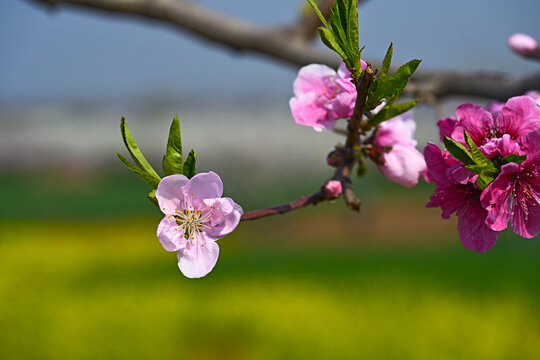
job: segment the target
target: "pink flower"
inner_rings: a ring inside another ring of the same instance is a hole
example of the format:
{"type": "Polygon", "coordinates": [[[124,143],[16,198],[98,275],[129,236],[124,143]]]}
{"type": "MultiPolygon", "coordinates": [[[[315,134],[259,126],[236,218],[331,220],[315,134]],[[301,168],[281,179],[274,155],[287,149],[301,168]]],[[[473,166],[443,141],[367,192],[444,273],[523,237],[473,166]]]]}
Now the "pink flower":
{"type": "Polygon", "coordinates": [[[531,97],[535,103],[538,105],[536,106],[540,106],[540,92],[538,91],[529,91],[524,95],[531,97]]]}
{"type": "Polygon", "coordinates": [[[463,133],[464,129],[471,137],[477,146],[480,146],[494,138],[501,138],[504,134],[508,134],[513,139],[518,141],[523,136],[539,128],[540,128],[540,110],[532,98],[528,96],[517,96],[509,99],[500,110],[498,114],[493,114],[479,105],[468,103],[460,105],[456,110],[457,117],[457,121],[450,136],[454,140],[464,143],[463,133]]]}
{"type": "Polygon", "coordinates": [[[329,197],[334,197],[336,198],[341,195],[342,191],[342,185],[340,181],[335,180],[331,180],[325,185],[325,189],[326,193],[329,197]]]}
{"type": "Polygon", "coordinates": [[[510,36],[507,40],[508,46],[516,53],[522,56],[529,57],[539,57],[540,53],[539,45],[537,41],[529,35],[520,33],[517,33],[510,36]]]}
{"type": "Polygon", "coordinates": [[[522,164],[510,163],[503,165],[499,175],[481,194],[481,204],[488,212],[486,223],[492,230],[501,231],[505,229],[509,220],[511,220],[513,231],[524,238],[531,238],[537,235],[540,230],[540,129],[527,135],[523,140],[523,152],[527,154],[527,158],[522,164]]]}
{"type": "Polygon", "coordinates": [[[456,213],[458,218],[458,231],[463,245],[470,250],[480,252],[484,252],[490,249],[496,243],[498,232],[487,226],[485,222],[487,211],[481,206],[480,197],[481,191],[476,188],[472,182],[468,182],[464,184],[457,181],[451,174],[458,167],[464,167],[447,153],[443,153],[434,143],[428,143],[424,150],[424,153],[427,165],[428,176],[436,185],[434,193],[426,207],[440,207],[442,210],[442,218],[446,219],[450,218],[451,214],[456,213]]]}
{"type": "Polygon", "coordinates": [[[407,112],[380,124],[375,137],[373,143],[378,153],[382,153],[382,160],[379,165],[379,169],[389,180],[406,186],[411,187],[417,184],[421,175],[423,174],[426,168],[426,164],[423,156],[416,148],[417,142],[413,138],[416,125],[415,124],[412,111],[407,112]]]}
{"type": "MultiPolygon", "coordinates": [[[[299,124],[312,127],[317,131],[327,130],[332,129],[338,119],[352,116],[356,99],[356,90],[355,86],[351,81],[351,75],[343,62],[337,72],[325,65],[313,64],[301,68],[298,75],[293,84],[294,96],[289,103],[294,121],[299,124]]],[[[362,61],[362,69],[366,67],[366,62],[362,61]]]]}
{"type": "Polygon", "coordinates": [[[183,175],[173,175],[163,178],[159,184],[155,194],[160,208],[165,215],[157,230],[157,236],[166,251],[178,251],[178,265],[181,271],[186,277],[193,278],[203,277],[210,272],[216,263],[219,253],[219,248],[216,241],[234,230],[238,224],[244,210],[230,198],[222,198],[223,187],[220,177],[211,171],[207,173],[200,173],[189,179],[183,175]]]}

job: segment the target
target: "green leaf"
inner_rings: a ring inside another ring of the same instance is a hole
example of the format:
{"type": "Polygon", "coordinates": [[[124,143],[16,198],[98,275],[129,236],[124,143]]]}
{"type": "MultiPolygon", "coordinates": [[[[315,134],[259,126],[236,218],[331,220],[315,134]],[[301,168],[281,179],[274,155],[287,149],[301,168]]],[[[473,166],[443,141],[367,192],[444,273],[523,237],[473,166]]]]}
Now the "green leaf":
{"type": "Polygon", "coordinates": [[[161,179],[159,176],[150,174],[144,170],[143,170],[132,164],[125,158],[120,154],[118,152],[117,155],[124,165],[129,169],[136,175],[148,184],[153,188],[156,189],[161,179]]]}
{"type": "Polygon", "coordinates": [[[346,54],[337,40],[333,32],[325,28],[320,27],[318,30],[320,37],[324,44],[337,53],[344,59],[346,58],[346,54]]]}
{"type": "Polygon", "coordinates": [[[182,147],[180,126],[178,116],[175,116],[173,120],[171,125],[166,149],[166,153],[163,158],[163,168],[165,175],[179,174],[183,174],[183,166],[182,147]]]}
{"type": "Polygon", "coordinates": [[[485,168],[489,168],[495,170],[496,172],[496,169],[491,161],[482,153],[480,151],[472,139],[465,130],[464,133],[464,138],[466,143],[469,147],[472,158],[475,164],[484,166],[485,168]]]}
{"type": "Polygon", "coordinates": [[[322,23],[326,28],[330,28],[330,27],[327,21],[324,16],[323,16],[316,3],[312,0],[307,0],[314,10],[316,14],[322,23]]]}
{"type": "Polygon", "coordinates": [[[349,0],[347,18],[347,37],[348,43],[352,53],[356,56],[359,50],[359,41],[358,18],[358,0],[349,0]]]}
{"type": "Polygon", "coordinates": [[[124,143],[130,154],[133,160],[138,166],[139,168],[143,170],[150,175],[154,177],[159,179],[158,175],[145,158],[136,143],[127,125],[124,117],[122,117],[120,127],[122,136],[124,143]]]}
{"type": "Polygon", "coordinates": [[[418,102],[417,98],[413,100],[405,103],[394,105],[393,101],[388,103],[388,104],[370,119],[368,120],[368,124],[367,129],[372,128],[385,121],[392,118],[397,116],[413,108],[418,102]]]}
{"type": "Polygon", "coordinates": [[[501,159],[501,165],[503,165],[509,163],[513,163],[520,164],[527,159],[527,155],[521,155],[513,154],[505,157],[501,159]]]}
{"type": "Polygon", "coordinates": [[[466,168],[471,171],[477,173],[478,175],[476,183],[480,189],[484,189],[498,176],[499,172],[491,163],[488,165],[467,165],[466,168]]]}
{"type": "Polygon", "coordinates": [[[367,172],[367,168],[365,160],[362,158],[360,159],[359,160],[357,166],[357,176],[360,177],[364,177],[367,172]]]}
{"type": "Polygon", "coordinates": [[[393,43],[391,42],[389,47],[383,60],[381,70],[379,77],[381,79],[385,79],[387,76],[390,68],[391,62],[393,55],[393,43]]]}
{"type": "Polygon", "coordinates": [[[462,144],[450,138],[445,136],[444,140],[443,140],[447,151],[456,159],[461,162],[467,165],[475,165],[475,163],[467,148],[462,144]]]}
{"type": "Polygon", "coordinates": [[[183,173],[187,178],[191,178],[195,175],[196,171],[196,155],[194,151],[195,150],[191,150],[184,164],[183,173]]]}
{"type": "Polygon", "coordinates": [[[352,65],[353,58],[351,61],[351,52],[349,44],[347,40],[346,31],[346,25],[347,27],[346,18],[341,17],[341,13],[339,9],[339,5],[340,1],[336,1],[333,8],[331,12],[330,19],[331,28],[336,40],[340,45],[346,55],[343,59],[352,65]]]}
{"type": "Polygon", "coordinates": [[[380,76],[378,83],[376,92],[368,99],[368,103],[374,103],[378,102],[382,99],[392,97],[401,93],[405,87],[409,79],[418,67],[421,61],[416,59],[403,65],[393,74],[383,79],[380,76]]]}

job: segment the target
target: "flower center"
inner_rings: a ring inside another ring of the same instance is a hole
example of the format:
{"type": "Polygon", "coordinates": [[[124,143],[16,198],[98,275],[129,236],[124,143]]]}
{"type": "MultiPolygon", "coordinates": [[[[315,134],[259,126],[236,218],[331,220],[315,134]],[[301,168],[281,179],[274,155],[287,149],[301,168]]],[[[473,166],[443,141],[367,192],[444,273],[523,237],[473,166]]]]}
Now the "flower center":
{"type": "Polygon", "coordinates": [[[184,231],[184,236],[186,240],[188,240],[198,233],[202,232],[205,228],[209,228],[213,229],[213,227],[206,223],[213,220],[212,216],[213,212],[211,211],[205,214],[200,210],[188,210],[184,209],[180,214],[174,215],[176,222],[184,231]]]}

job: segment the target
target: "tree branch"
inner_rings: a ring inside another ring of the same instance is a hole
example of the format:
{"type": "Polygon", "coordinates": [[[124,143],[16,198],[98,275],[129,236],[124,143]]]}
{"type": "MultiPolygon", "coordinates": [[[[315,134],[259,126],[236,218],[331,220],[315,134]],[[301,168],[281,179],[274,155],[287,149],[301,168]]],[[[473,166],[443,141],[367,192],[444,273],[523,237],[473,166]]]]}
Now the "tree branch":
{"type": "MultiPolygon", "coordinates": [[[[182,0],[25,0],[52,8],[61,7],[93,10],[105,13],[136,17],[166,24],[204,40],[239,51],[262,55],[297,67],[313,63],[325,64],[334,68],[339,66],[340,60],[335,54],[315,48],[309,44],[308,39],[314,34],[317,24],[313,16],[302,23],[270,28],[231,17],[211,10],[203,6],[182,0]]],[[[497,73],[434,72],[421,70],[412,77],[404,93],[418,97],[422,100],[432,102],[444,97],[457,95],[466,96],[476,96],[503,101],[510,97],[522,94],[528,90],[540,89],[540,72],[519,78],[497,73]]],[[[323,0],[322,6],[326,9],[331,0],[323,0]]]]}

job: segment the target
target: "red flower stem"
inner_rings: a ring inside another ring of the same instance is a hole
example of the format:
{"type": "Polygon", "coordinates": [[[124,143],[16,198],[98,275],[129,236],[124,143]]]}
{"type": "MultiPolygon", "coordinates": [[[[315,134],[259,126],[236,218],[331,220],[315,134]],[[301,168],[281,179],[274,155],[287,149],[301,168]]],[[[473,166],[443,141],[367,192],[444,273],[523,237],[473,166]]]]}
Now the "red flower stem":
{"type": "Polygon", "coordinates": [[[305,196],[297,200],[278,206],[270,208],[263,209],[251,211],[243,214],[241,218],[241,221],[258,219],[264,217],[280,214],[284,214],[293,210],[297,210],[312,204],[314,205],[321,201],[325,199],[324,195],[320,191],[310,196],[305,196]]]}

